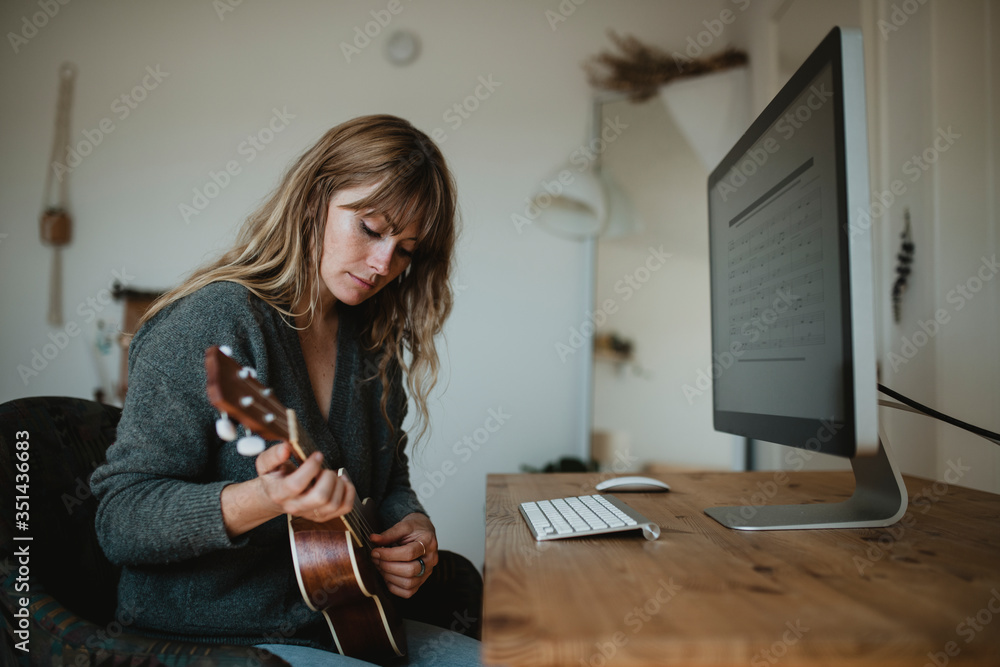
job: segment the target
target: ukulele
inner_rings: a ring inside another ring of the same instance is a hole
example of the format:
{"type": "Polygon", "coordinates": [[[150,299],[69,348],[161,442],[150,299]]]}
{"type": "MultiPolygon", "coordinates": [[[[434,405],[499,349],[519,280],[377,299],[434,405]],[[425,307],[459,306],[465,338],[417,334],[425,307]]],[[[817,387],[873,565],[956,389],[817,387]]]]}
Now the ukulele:
{"type": "MultiPolygon", "coordinates": [[[[356,497],[352,510],[346,515],[324,522],[314,522],[302,517],[287,516],[293,563],[300,592],[310,609],[321,612],[326,620],[338,651],[345,656],[379,662],[405,655],[406,645],[401,619],[395,611],[383,579],[371,559],[372,545],[369,538],[375,524],[374,512],[367,499],[359,504],[356,497]]],[[[250,432],[257,433],[240,439],[236,446],[243,455],[256,455],[265,449],[264,439],[289,441],[296,464],[301,464],[316,449],[307,433],[299,429],[295,413],[274,398],[271,390],[256,380],[256,372],[250,368],[243,368],[221,348],[214,346],[206,351],[207,394],[211,404],[222,413],[216,429],[224,440],[235,440],[235,428],[227,417],[232,416],[250,432]]],[[[338,475],[346,478],[346,471],[340,468],[338,475]]]]}

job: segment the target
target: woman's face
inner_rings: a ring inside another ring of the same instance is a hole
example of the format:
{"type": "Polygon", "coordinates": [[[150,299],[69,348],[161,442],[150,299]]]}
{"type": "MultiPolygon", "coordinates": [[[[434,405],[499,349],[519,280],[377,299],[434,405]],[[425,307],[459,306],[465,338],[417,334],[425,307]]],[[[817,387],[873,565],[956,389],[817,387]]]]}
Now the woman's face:
{"type": "Polygon", "coordinates": [[[384,218],[364,211],[356,211],[342,207],[367,197],[377,187],[373,185],[342,190],[335,195],[329,205],[320,266],[321,288],[321,300],[327,301],[331,298],[349,305],[360,304],[397,278],[409,265],[416,246],[419,223],[414,219],[397,235],[392,235],[384,218]]]}

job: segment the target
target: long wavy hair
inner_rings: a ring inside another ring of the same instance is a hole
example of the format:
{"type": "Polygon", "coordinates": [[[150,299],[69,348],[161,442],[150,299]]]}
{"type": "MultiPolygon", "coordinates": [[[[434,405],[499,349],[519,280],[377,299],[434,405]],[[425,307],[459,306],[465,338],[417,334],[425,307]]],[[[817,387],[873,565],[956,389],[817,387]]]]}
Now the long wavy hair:
{"type": "MultiPolygon", "coordinates": [[[[143,324],[168,305],[215,281],[231,281],[242,285],[283,314],[293,324],[299,317],[309,326],[319,307],[319,268],[330,201],[341,190],[361,186],[377,186],[368,196],[347,206],[353,210],[368,211],[384,216],[393,234],[397,234],[413,219],[421,221],[416,248],[407,271],[362,304],[367,350],[379,351],[377,368],[371,369],[384,388],[389,388],[394,364],[404,372],[407,391],[414,398],[418,413],[415,442],[426,432],[428,421],[427,398],[437,379],[439,361],[434,338],[441,330],[454,302],[449,280],[456,233],[456,185],[439,149],[425,134],[403,119],[388,115],[361,116],[331,129],[296,161],[266,202],[245,220],[234,246],[218,259],[195,272],[179,286],[158,299],[143,317],[143,324]]],[[[382,390],[381,411],[388,422],[387,391],[382,390]]]]}

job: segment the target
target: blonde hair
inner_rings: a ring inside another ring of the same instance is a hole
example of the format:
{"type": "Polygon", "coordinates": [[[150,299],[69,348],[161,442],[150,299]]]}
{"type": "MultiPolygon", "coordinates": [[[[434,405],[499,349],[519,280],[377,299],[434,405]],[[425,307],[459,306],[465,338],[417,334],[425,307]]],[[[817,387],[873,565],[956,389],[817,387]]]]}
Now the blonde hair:
{"type": "Polygon", "coordinates": [[[398,233],[412,220],[422,221],[415,250],[408,271],[362,304],[367,350],[381,350],[376,374],[382,385],[381,412],[388,422],[387,401],[394,362],[404,371],[408,393],[414,398],[418,413],[417,441],[426,432],[428,423],[427,398],[437,379],[439,364],[434,338],[441,330],[453,304],[450,275],[456,231],[456,187],[439,149],[425,134],[403,119],[388,115],[371,115],[354,119],[331,129],[296,161],[266,202],[244,222],[234,246],[217,260],[199,270],[154,303],[142,319],[143,324],[163,308],[213,282],[229,281],[241,284],[292,321],[301,316],[310,324],[316,315],[319,301],[319,269],[329,203],[338,191],[359,186],[376,186],[368,196],[346,207],[384,215],[393,235],[398,233]],[[306,304],[301,313],[291,310],[299,304],[306,304]]]}

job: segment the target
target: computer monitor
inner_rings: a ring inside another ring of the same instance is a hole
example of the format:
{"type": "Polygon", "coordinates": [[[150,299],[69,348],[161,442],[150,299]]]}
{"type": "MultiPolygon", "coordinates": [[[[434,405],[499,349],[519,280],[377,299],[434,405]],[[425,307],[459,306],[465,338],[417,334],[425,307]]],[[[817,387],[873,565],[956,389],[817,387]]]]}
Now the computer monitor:
{"type": "Polygon", "coordinates": [[[705,512],[726,526],[743,529],[779,529],[884,526],[896,522],[905,512],[907,498],[900,474],[892,464],[878,426],[875,329],[863,53],[860,30],[835,28],[806,60],[716,168],[708,179],[713,375],[714,429],[751,438],[851,458],[857,490],[848,501],[797,505],[756,505],[710,508],[705,512]]]}

